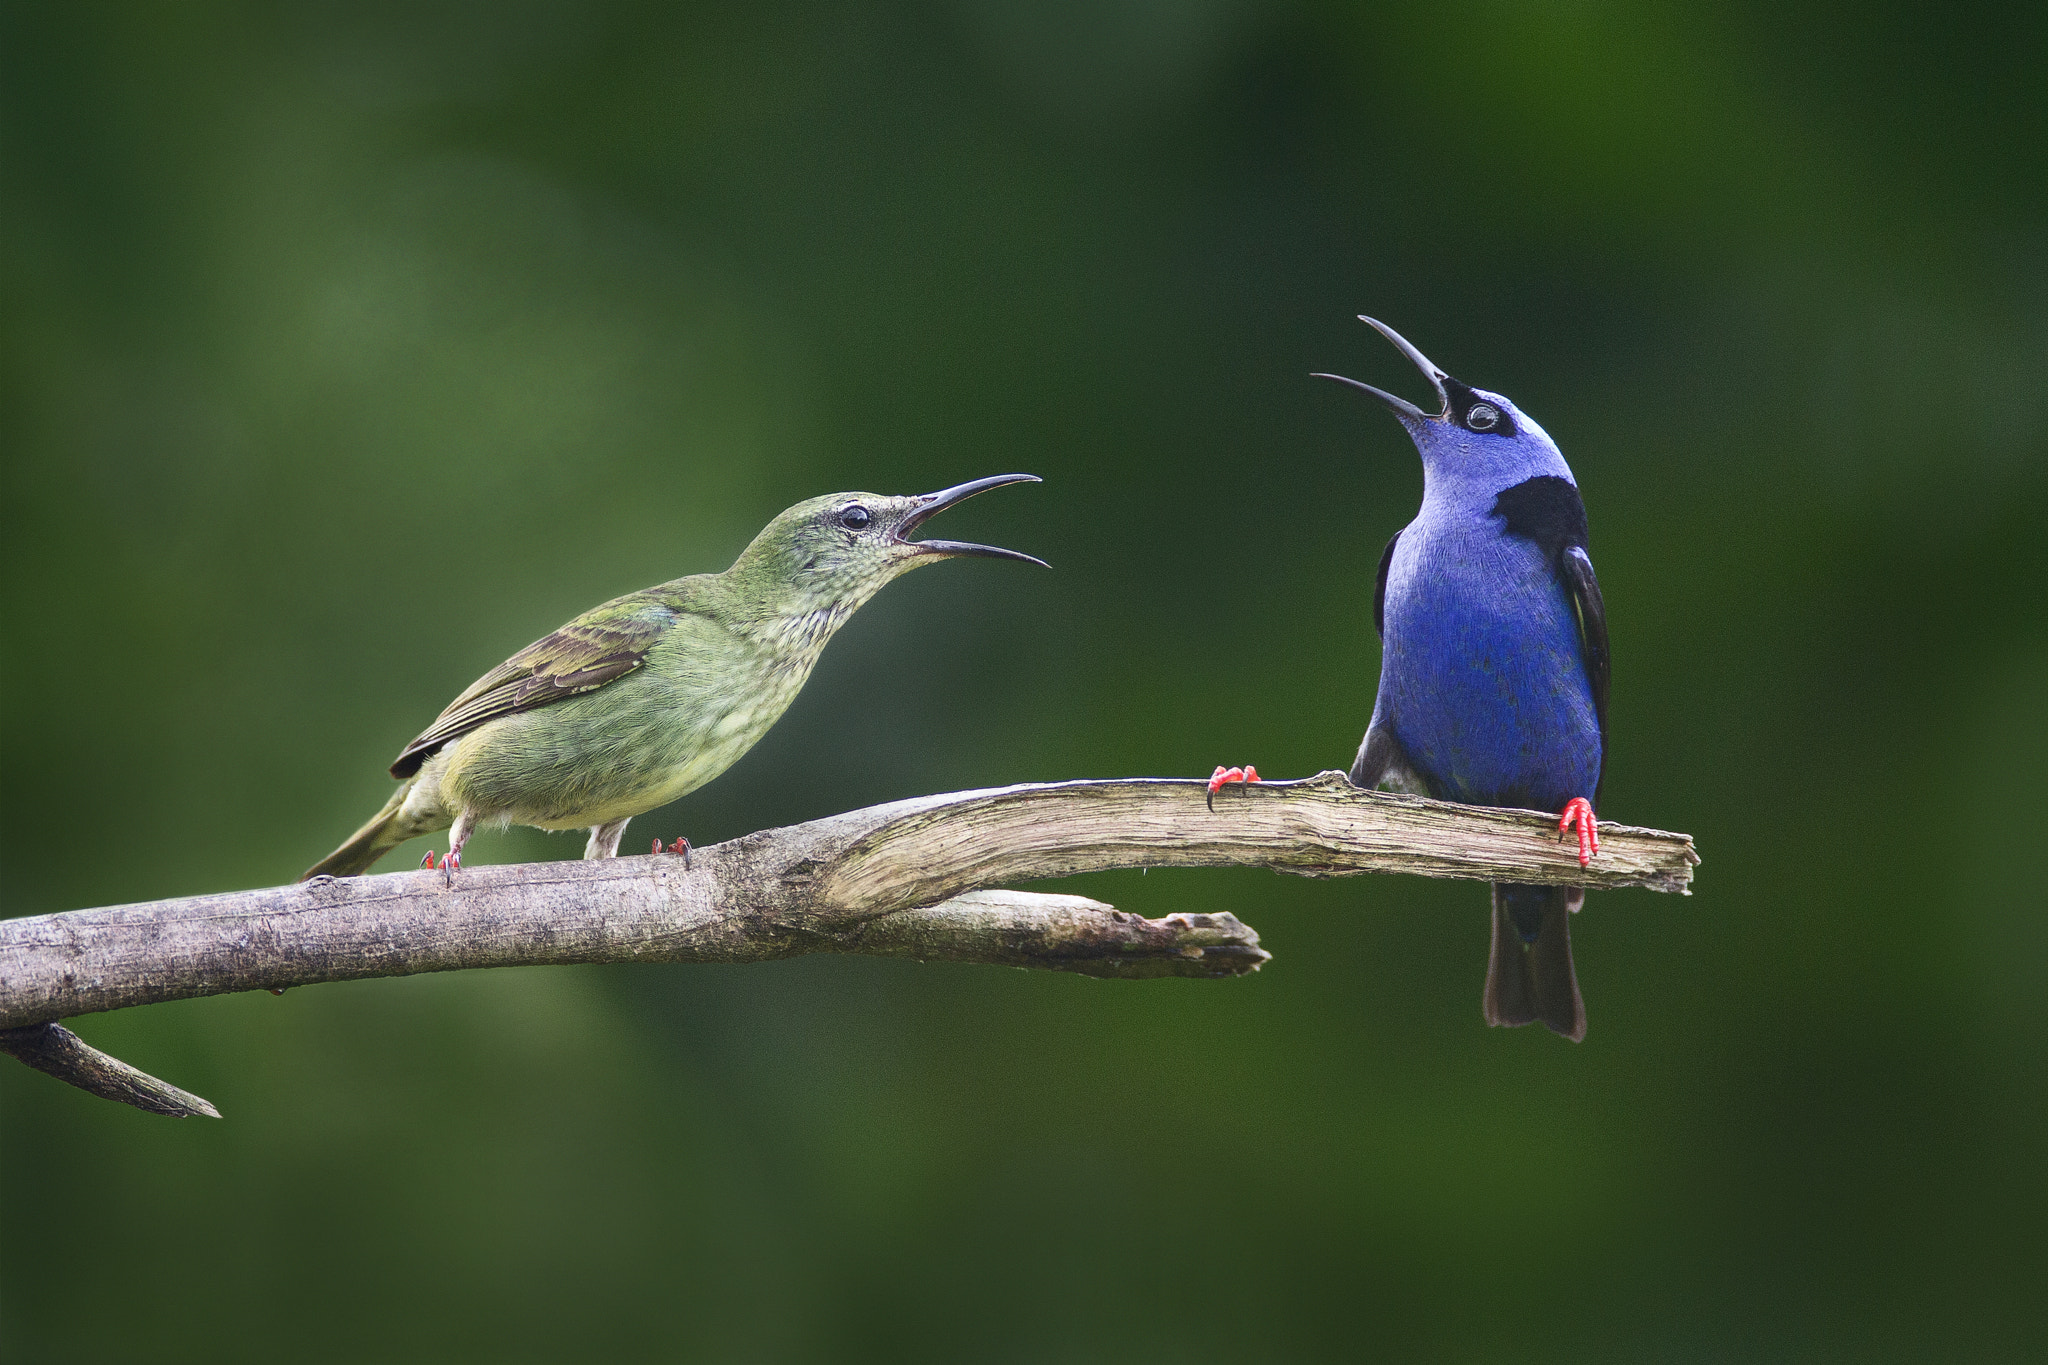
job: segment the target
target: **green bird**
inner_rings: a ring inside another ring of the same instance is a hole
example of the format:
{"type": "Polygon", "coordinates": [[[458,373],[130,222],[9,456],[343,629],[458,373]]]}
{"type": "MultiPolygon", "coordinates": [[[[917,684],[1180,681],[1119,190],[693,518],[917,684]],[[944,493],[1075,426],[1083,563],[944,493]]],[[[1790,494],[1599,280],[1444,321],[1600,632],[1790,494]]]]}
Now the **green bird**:
{"type": "Polygon", "coordinates": [[[800,691],[828,640],[861,605],[903,572],[943,558],[973,555],[1044,563],[1015,551],[957,541],[908,539],[931,516],[984,490],[1038,478],[1008,473],[917,497],[844,492],[804,501],[776,516],[724,573],[689,576],[606,602],[530,645],[476,681],[400,754],[389,771],[403,783],[376,815],[302,878],[363,874],[387,851],[415,837],[453,828],[444,866],[452,876],[465,844],[479,826],[529,825],[548,830],[589,829],[585,859],[613,858],[630,818],[680,798],[721,774],[758,742],[800,691]]]}

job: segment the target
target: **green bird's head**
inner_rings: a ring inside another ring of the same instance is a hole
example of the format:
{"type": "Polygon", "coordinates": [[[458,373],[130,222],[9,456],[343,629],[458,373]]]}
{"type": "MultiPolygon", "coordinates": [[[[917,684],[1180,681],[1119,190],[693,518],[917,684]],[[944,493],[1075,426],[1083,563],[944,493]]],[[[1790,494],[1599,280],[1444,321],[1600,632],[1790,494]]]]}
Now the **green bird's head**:
{"type": "Polygon", "coordinates": [[[910,538],[930,517],[978,493],[1007,484],[1041,481],[1031,474],[1005,474],[978,479],[925,495],[885,495],[861,492],[836,493],[798,503],[772,519],[727,572],[769,615],[794,616],[822,613],[844,617],[900,574],[942,558],[973,556],[1012,559],[1044,566],[1043,561],[1016,551],[961,541],[910,538]]]}

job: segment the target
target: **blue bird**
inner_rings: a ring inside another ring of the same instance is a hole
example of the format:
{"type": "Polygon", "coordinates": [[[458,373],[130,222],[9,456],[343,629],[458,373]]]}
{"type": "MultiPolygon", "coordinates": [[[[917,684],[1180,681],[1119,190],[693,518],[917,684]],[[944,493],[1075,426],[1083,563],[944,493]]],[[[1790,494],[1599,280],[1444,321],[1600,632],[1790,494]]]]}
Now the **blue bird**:
{"type": "MultiPolygon", "coordinates": [[[[1433,385],[1442,410],[1434,415],[1369,384],[1325,374],[1370,394],[1393,411],[1420,451],[1426,481],[1420,512],[1387,544],[1377,570],[1374,618],[1384,649],[1374,711],[1349,777],[1359,787],[1400,790],[1463,803],[1561,812],[1559,836],[1576,825],[1582,866],[1598,851],[1593,809],[1604,769],[1609,650],[1603,598],[1587,551],[1588,519],[1572,473],[1550,437],[1508,399],[1453,379],[1388,326],[1362,317],[1400,349],[1433,385]]],[[[1585,1016],[1571,956],[1567,916],[1583,902],[1584,888],[1505,884],[1493,886],[1492,947],[1482,1006],[1489,1025],[1513,1027],[1538,1020],[1574,1042],[1584,1038],[1585,1016]]]]}

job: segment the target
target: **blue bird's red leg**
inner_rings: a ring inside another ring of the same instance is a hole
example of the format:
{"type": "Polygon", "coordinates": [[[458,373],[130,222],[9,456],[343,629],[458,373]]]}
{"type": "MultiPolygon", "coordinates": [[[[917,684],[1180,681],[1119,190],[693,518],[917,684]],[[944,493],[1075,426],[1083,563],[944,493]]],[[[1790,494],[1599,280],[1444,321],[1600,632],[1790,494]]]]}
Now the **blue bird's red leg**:
{"type": "Polygon", "coordinates": [[[1599,843],[1595,818],[1591,804],[1586,798],[1578,797],[1568,802],[1559,819],[1559,840],[1576,825],[1578,840],[1578,858],[1582,867],[1587,866],[1598,851],[1599,843]]]}
{"type": "Polygon", "coordinates": [[[1255,766],[1249,765],[1242,767],[1226,767],[1219,765],[1208,780],[1206,801],[1209,809],[1213,811],[1213,797],[1226,784],[1236,783],[1246,785],[1261,782],[1255,766]]]}

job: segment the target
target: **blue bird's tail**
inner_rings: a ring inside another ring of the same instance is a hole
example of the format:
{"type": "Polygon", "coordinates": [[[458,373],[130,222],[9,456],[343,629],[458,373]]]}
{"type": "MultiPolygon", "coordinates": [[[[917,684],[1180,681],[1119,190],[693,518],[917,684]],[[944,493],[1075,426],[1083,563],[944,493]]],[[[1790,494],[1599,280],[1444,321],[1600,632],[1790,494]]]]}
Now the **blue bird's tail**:
{"type": "Polygon", "coordinates": [[[1584,888],[1514,884],[1493,885],[1492,948],[1484,995],[1484,1014],[1492,1026],[1517,1026],[1540,1021],[1555,1032],[1575,1042],[1585,1037],[1585,1012],[1575,976],[1569,940],[1568,917],[1583,902],[1584,888]]]}

